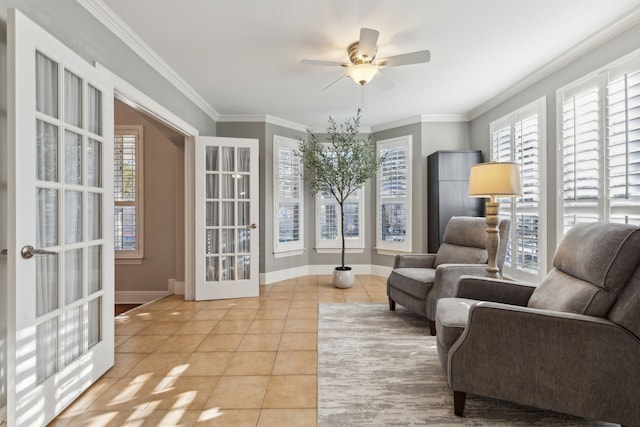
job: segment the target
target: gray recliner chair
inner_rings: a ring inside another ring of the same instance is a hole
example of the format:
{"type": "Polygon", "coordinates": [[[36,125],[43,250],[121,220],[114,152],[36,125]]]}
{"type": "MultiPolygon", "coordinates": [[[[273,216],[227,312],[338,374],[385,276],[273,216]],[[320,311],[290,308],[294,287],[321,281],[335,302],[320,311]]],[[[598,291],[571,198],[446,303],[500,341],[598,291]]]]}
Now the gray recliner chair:
{"type": "Polygon", "coordinates": [[[467,392],[592,419],[618,423],[630,426],[640,426],[640,227],[610,223],[577,224],[567,232],[554,255],[553,268],[538,286],[485,278],[463,276],[460,280],[457,297],[438,300],[436,318],[438,353],[453,393],[455,414],[462,417],[467,392]]]}
{"type": "MultiPolygon", "coordinates": [[[[434,319],[437,299],[455,295],[459,277],[466,274],[485,275],[487,266],[486,235],[486,219],[482,217],[452,217],[446,226],[442,243],[436,254],[421,254],[399,255],[395,257],[394,267],[387,280],[387,292],[390,310],[394,310],[397,303],[429,320],[430,331],[432,335],[436,334],[434,319]]],[[[498,225],[500,242],[496,259],[497,266],[501,270],[505,259],[510,223],[509,219],[502,219],[498,225]]]]}

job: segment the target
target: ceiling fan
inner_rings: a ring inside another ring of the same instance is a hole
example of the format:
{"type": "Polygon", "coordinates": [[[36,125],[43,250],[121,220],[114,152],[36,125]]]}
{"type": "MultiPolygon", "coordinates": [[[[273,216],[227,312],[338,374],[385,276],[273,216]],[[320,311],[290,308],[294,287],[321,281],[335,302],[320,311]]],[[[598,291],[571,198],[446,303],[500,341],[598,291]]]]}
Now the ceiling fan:
{"type": "Polygon", "coordinates": [[[363,86],[371,81],[378,72],[380,68],[387,67],[424,63],[430,62],[430,50],[424,50],[392,56],[376,60],[377,48],[377,43],[379,32],[375,30],[367,28],[361,28],[359,40],[350,44],[347,48],[350,62],[348,63],[333,61],[303,59],[300,63],[311,65],[336,66],[341,66],[347,68],[347,73],[323,89],[325,90],[347,76],[351,78],[357,83],[363,86]]]}

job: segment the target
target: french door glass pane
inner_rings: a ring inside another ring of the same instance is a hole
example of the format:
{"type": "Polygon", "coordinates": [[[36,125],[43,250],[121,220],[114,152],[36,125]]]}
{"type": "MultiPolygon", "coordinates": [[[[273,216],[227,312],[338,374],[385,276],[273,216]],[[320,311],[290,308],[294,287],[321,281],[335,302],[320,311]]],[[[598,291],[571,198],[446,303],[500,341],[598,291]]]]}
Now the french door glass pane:
{"type": "Polygon", "coordinates": [[[82,192],[74,191],[65,191],[65,244],[82,242],[82,192]]]}
{"type": "Polygon", "coordinates": [[[65,70],[65,121],[73,126],[82,127],[82,80],[78,77],[67,70],[65,70]]]}
{"type": "Polygon", "coordinates": [[[246,280],[250,279],[250,256],[246,255],[246,256],[237,256],[238,262],[238,280],[246,280]]]}
{"type": "Polygon", "coordinates": [[[58,118],[58,64],[40,53],[36,52],[36,110],[52,117],[58,118]]]}
{"type": "Polygon", "coordinates": [[[229,199],[235,197],[235,192],[234,188],[235,180],[234,175],[230,174],[222,174],[222,198],[229,199]]]}
{"type": "Polygon", "coordinates": [[[206,281],[219,281],[219,268],[218,264],[219,260],[219,257],[216,256],[212,257],[207,257],[205,260],[205,266],[206,272],[205,271],[206,281]]]}
{"type": "Polygon", "coordinates": [[[58,128],[55,126],[37,119],[36,123],[37,153],[37,179],[43,181],[58,182],[58,128]]]}
{"type": "Polygon", "coordinates": [[[222,171],[228,171],[232,172],[235,171],[234,162],[234,151],[235,151],[233,147],[222,147],[222,171]]]}
{"type": "Polygon", "coordinates": [[[66,310],[62,329],[63,351],[63,363],[65,367],[78,358],[82,352],[82,306],[78,306],[71,309],[66,310]]]}
{"type": "Polygon", "coordinates": [[[249,202],[238,202],[238,216],[237,225],[242,226],[249,225],[250,217],[250,212],[249,208],[250,206],[249,202]]]}
{"type": "Polygon", "coordinates": [[[101,279],[102,275],[102,257],[101,244],[96,246],[91,246],[87,248],[88,258],[88,293],[91,294],[96,292],[102,289],[102,283],[101,279]]]}
{"type": "Polygon", "coordinates": [[[82,297],[82,249],[76,249],[65,252],[65,305],[75,301],[76,301],[82,297]]]}
{"type": "Polygon", "coordinates": [[[37,203],[36,228],[36,247],[48,247],[58,245],[58,191],[53,189],[37,188],[37,203]]]}
{"type": "Polygon", "coordinates": [[[250,172],[250,148],[237,148],[238,162],[238,166],[237,171],[242,172],[250,172]]]}
{"type": "Polygon", "coordinates": [[[82,184],[82,139],[81,135],[67,131],[65,133],[65,183],[70,184],[82,184]]]}
{"type": "Polygon", "coordinates": [[[208,174],[206,177],[206,198],[211,199],[215,198],[219,198],[218,180],[219,174],[208,174]]]}
{"type": "Polygon", "coordinates": [[[218,162],[218,147],[206,147],[205,157],[206,171],[219,171],[218,162]]]}
{"type": "Polygon", "coordinates": [[[250,195],[249,187],[249,183],[250,175],[241,175],[236,178],[237,184],[237,192],[238,190],[237,199],[249,199],[250,195]]]}
{"type": "Polygon", "coordinates": [[[223,253],[235,253],[235,234],[234,229],[223,229],[222,232],[222,240],[221,244],[223,253]]]}
{"type": "Polygon", "coordinates": [[[101,322],[102,302],[102,298],[100,297],[89,301],[88,306],[88,347],[89,349],[101,341],[102,337],[101,330],[101,322]]]}
{"type": "Polygon", "coordinates": [[[54,255],[38,256],[34,257],[36,264],[36,314],[38,317],[48,313],[58,308],[58,254],[54,255]]]}
{"type": "Polygon", "coordinates": [[[234,202],[222,202],[221,225],[224,226],[233,226],[235,221],[234,212],[234,202]]]}
{"type": "Polygon", "coordinates": [[[102,238],[102,224],[101,220],[102,204],[102,195],[98,193],[87,193],[88,197],[87,204],[88,204],[87,221],[87,234],[88,232],[87,240],[96,240],[102,238]]]}
{"type": "Polygon", "coordinates": [[[221,280],[235,280],[235,256],[222,256],[221,259],[222,266],[221,269],[221,280]]]}
{"type": "Polygon", "coordinates": [[[37,325],[36,330],[36,380],[39,385],[57,372],[58,350],[58,318],[56,317],[37,325]]]}
{"type": "Polygon", "coordinates": [[[238,231],[237,247],[237,253],[250,253],[250,230],[246,229],[240,229],[236,231],[238,231]]]}
{"type": "Polygon", "coordinates": [[[218,243],[218,229],[207,229],[206,232],[206,240],[205,245],[206,243],[205,254],[219,254],[218,243]]]}
{"type": "Polygon", "coordinates": [[[102,151],[103,150],[100,142],[89,138],[87,146],[87,185],[95,187],[102,187],[101,171],[102,151]]]}
{"type": "Polygon", "coordinates": [[[218,211],[218,202],[206,202],[206,226],[219,226],[218,211]]]}
{"type": "Polygon", "coordinates": [[[90,85],[88,87],[88,107],[89,111],[88,124],[88,130],[93,133],[97,135],[102,135],[102,93],[97,89],[90,85]]]}

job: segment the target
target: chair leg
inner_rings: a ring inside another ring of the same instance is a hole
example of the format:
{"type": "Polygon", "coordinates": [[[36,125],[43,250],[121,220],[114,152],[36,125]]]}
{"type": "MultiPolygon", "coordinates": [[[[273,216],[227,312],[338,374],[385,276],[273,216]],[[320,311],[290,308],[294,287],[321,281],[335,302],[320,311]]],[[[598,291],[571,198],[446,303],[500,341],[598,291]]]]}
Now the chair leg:
{"type": "Polygon", "coordinates": [[[464,410],[466,398],[466,392],[454,391],[453,393],[454,407],[454,411],[455,415],[459,417],[463,417],[464,410]]]}
{"type": "Polygon", "coordinates": [[[390,311],[395,311],[396,306],[396,302],[389,297],[389,307],[390,311]]]}
{"type": "Polygon", "coordinates": [[[431,336],[436,336],[436,325],[434,320],[432,320],[428,319],[429,327],[431,336]]]}

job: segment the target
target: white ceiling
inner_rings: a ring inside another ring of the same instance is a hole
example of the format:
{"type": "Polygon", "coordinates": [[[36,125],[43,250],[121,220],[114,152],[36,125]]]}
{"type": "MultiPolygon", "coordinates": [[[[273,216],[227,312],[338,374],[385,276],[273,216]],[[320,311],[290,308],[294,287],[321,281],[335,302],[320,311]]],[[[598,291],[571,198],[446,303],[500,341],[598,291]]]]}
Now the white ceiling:
{"type": "Polygon", "coordinates": [[[640,5],[639,0],[267,0],[103,0],[111,9],[224,119],[236,115],[268,115],[308,126],[326,126],[328,115],[340,120],[354,114],[361,104],[361,87],[345,78],[324,92],[324,87],[344,74],[344,68],[302,65],[302,58],[347,61],[346,46],[358,39],[361,26],[379,30],[378,58],[426,49],[431,51],[430,63],[383,69],[384,77],[394,83],[393,89],[385,90],[374,80],[364,88],[363,126],[373,126],[422,115],[466,115],[640,5]]]}

